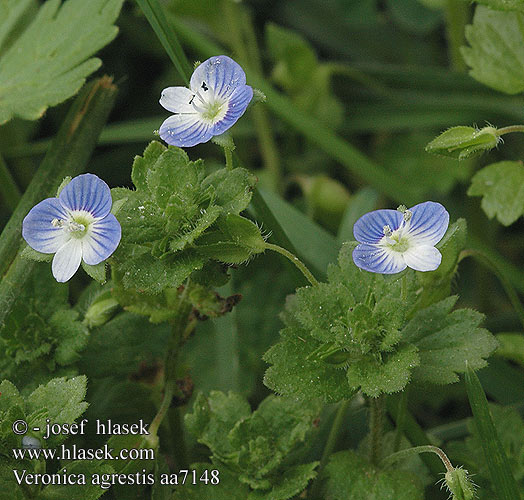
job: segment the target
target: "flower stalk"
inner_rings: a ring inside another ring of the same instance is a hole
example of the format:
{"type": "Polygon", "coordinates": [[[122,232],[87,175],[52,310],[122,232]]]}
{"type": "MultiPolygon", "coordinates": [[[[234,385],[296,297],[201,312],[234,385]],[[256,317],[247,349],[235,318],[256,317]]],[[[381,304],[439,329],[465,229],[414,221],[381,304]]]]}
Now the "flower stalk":
{"type": "Polygon", "coordinates": [[[266,249],[275,251],[275,252],[279,253],[289,259],[301,272],[304,276],[309,282],[312,286],[318,285],[318,282],[306,265],[292,253],[284,248],[277,245],[266,242],[265,247],[266,249]]]}

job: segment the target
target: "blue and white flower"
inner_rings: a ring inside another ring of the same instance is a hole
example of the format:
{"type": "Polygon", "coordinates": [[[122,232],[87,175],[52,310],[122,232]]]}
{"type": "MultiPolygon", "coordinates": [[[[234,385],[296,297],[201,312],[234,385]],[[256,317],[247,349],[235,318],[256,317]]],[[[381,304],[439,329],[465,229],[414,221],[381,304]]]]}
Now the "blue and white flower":
{"type": "Polygon", "coordinates": [[[47,198],[33,207],[23,221],[22,235],[31,248],[39,252],[47,254],[55,254],[52,263],[52,274],[58,282],[66,282],[76,273],[82,260],[89,265],[95,265],[107,259],[117,249],[121,236],[121,227],[115,216],[110,213],[112,205],[111,193],[107,184],[94,174],[84,174],[76,177],[62,190],[57,198],[47,198]]]}
{"type": "Polygon", "coordinates": [[[183,87],[170,87],[163,90],[161,95],[160,104],[166,109],[174,114],[162,123],[159,133],[161,138],[170,145],[181,147],[188,147],[209,141],[214,136],[222,134],[227,130],[242,116],[253,96],[253,89],[246,84],[246,77],[242,68],[229,57],[223,55],[210,58],[198,66],[193,73],[190,80],[190,89],[183,87]]]}
{"type": "Polygon", "coordinates": [[[417,205],[409,209],[400,206],[398,210],[378,210],[365,214],[355,224],[353,230],[355,239],[360,243],[353,251],[353,260],[357,266],[367,271],[384,274],[393,274],[401,271],[408,267],[418,271],[433,271],[439,267],[442,257],[439,251],[435,246],[443,237],[448,227],[449,221],[449,215],[445,208],[439,203],[429,201],[417,205]]]}

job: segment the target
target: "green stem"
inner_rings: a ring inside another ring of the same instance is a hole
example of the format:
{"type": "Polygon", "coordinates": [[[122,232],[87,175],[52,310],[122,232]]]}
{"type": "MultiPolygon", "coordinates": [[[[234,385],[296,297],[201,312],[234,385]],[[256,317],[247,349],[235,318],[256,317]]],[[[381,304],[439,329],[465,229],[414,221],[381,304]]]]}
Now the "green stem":
{"type": "Polygon", "coordinates": [[[402,393],[399,401],[397,414],[396,421],[396,431],[394,440],[393,449],[395,452],[399,450],[403,433],[403,429],[406,415],[407,411],[408,391],[408,387],[406,387],[402,393]]]}
{"type": "Polygon", "coordinates": [[[318,281],[316,279],[303,262],[298,259],[295,255],[284,248],[277,245],[266,242],[265,247],[270,250],[277,252],[289,259],[302,273],[311,284],[312,285],[318,285],[318,281]]]}
{"type": "Polygon", "coordinates": [[[224,147],[224,148],[226,167],[228,170],[232,170],[233,168],[233,159],[232,150],[229,148],[228,147],[224,147]]]}
{"type": "Polygon", "coordinates": [[[513,126],[509,126],[498,129],[496,129],[496,134],[499,136],[509,133],[520,132],[524,132],[524,125],[511,125],[513,126]]]}
{"type": "MultiPolygon", "coordinates": [[[[150,434],[149,439],[154,442],[157,441],[157,435],[159,427],[166,416],[170,407],[175,393],[176,383],[176,372],[179,349],[182,344],[190,322],[189,317],[191,310],[191,304],[186,301],[186,297],[188,286],[186,285],[179,299],[177,314],[173,321],[172,330],[172,334],[169,343],[165,362],[164,375],[164,395],[159,409],[150,426],[149,431],[150,434]]],[[[180,435],[178,439],[183,439],[180,435]]]]}
{"type": "Polygon", "coordinates": [[[316,479],[312,486],[310,494],[311,498],[315,498],[319,496],[321,484],[321,479],[322,472],[326,465],[334,449],[340,434],[344,420],[349,404],[350,400],[344,400],[339,405],[328,436],[317,471],[316,479]]]}
{"type": "Polygon", "coordinates": [[[383,459],[380,463],[380,468],[385,468],[400,460],[404,459],[417,454],[424,453],[433,453],[438,455],[445,467],[448,472],[453,470],[454,468],[447,456],[441,449],[435,446],[431,445],[425,445],[406,449],[394,453],[390,455],[383,459]]]}
{"type": "Polygon", "coordinates": [[[169,409],[174,395],[175,381],[171,380],[166,383],[164,387],[164,393],[162,401],[158,411],[156,415],[150,425],[149,430],[150,436],[153,440],[157,436],[158,430],[167,413],[169,409]]]}
{"type": "Polygon", "coordinates": [[[512,305],[518,316],[521,323],[524,328],[524,307],[521,302],[518,295],[509,280],[498,265],[484,253],[478,250],[470,249],[465,249],[459,254],[458,263],[460,263],[465,257],[472,257],[491,270],[497,277],[501,283],[512,305]]]}
{"type": "Polygon", "coordinates": [[[384,396],[380,396],[376,398],[370,398],[370,431],[371,435],[370,456],[370,460],[373,464],[377,464],[380,459],[382,450],[383,419],[384,413],[384,396]]]}
{"type": "Polygon", "coordinates": [[[469,20],[469,2],[462,0],[446,0],[445,8],[446,20],[446,27],[448,43],[448,49],[451,66],[455,71],[464,72],[468,69],[461,53],[461,48],[465,42],[465,27],[469,20]]]}
{"type": "Polygon", "coordinates": [[[10,212],[14,211],[21,197],[20,191],[2,155],[0,155],[0,194],[10,212]]]}

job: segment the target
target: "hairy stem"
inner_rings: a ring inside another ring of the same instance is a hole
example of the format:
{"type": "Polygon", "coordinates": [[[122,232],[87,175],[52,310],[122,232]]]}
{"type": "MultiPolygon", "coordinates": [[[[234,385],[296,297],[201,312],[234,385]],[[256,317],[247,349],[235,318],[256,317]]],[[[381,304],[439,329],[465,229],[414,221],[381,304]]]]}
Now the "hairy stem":
{"type": "Polygon", "coordinates": [[[384,396],[380,396],[376,398],[370,398],[370,431],[371,435],[370,456],[370,460],[373,464],[377,464],[381,457],[384,413],[384,396]]]}
{"type": "Polygon", "coordinates": [[[406,387],[402,393],[399,401],[397,414],[396,421],[396,431],[394,441],[393,449],[395,452],[399,450],[402,436],[403,434],[403,429],[407,410],[408,392],[408,387],[406,387]]]}
{"type": "Polygon", "coordinates": [[[284,256],[290,260],[302,273],[310,283],[312,285],[318,285],[318,281],[316,279],[303,262],[298,259],[294,254],[284,248],[277,245],[266,242],[266,249],[272,250],[284,256]]]}
{"type": "Polygon", "coordinates": [[[232,151],[230,148],[226,147],[222,148],[224,149],[225,159],[226,167],[228,170],[232,170],[233,168],[233,158],[232,151]]]}
{"type": "Polygon", "coordinates": [[[497,137],[508,133],[520,132],[524,132],[524,125],[513,125],[511,126],[503,127],[499,129],[496,130],[497,137]]]}
{"type": "Polygon", "coordinates": [[[398,461],[420,453],[433,453],[439,456],[447,471],[450,471],[454,469],[449,459],[445,453],[439,448],[430,444],[421,446],[405,449],[394,453],[390,455],[383,459],[380,463],[380,467],[383,468],[387,467],[398,461]]]}

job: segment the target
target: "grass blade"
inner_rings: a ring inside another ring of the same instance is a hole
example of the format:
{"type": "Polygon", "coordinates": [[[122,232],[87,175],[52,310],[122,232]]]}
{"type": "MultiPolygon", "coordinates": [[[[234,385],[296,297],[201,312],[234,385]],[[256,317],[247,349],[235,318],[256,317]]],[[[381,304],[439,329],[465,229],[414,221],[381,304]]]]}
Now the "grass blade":
{"type": "Polygon", "coordinates": [[[171,59],[175,67],[186,84],[189,86],[189,77],[192,72],[192,66],[189,62],[180,44],[176,35],[167,22],[165,14],[162,8],[159,4],[157,0],[136,0],[140,8],[155,32],[162,45],[171,59]]]}
{"type": "Polygon", "coordinates": [[[518,500],[521,498],[517,484],[511,472],[510,466],[492,420],[485,394],[478,378],[474,371],[469,366],[465,376],[466,386],[468,397],[473,414],[474,423],[481,441],[489,472],[491,477],[493,488],[497,495],[498,500],[518,500]]]}

